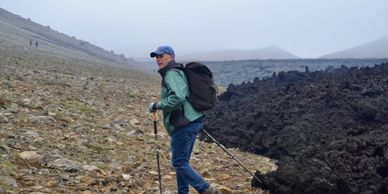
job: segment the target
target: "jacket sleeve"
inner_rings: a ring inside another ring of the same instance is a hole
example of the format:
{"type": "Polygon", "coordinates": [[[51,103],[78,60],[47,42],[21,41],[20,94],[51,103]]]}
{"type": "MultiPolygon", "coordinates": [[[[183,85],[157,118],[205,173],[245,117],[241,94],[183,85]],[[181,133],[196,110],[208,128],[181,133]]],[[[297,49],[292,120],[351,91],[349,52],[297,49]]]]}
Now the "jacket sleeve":
{"type": "Polygon", "coordinates": [[[184,79],[184,78],[179,72],[175,71],[168,71],[165,77],[165,85],[167,88],[167,92],[168,92],[167,96],[161,99],[160,102],[160,109],[164,110],[165,111],[172,111],[179,108],[184,102],[186,100],[186,96],[188,91],[188,87],[184,79]]]}

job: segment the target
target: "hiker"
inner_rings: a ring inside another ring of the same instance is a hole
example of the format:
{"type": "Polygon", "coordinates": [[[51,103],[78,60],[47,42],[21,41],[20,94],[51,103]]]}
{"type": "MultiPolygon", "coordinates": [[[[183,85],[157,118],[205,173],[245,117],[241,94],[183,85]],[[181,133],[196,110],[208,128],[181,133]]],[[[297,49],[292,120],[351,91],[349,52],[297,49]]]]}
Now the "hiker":
{"type": "Polygon", "coordinates": [[[148,108],[150,112],[154,112],[157,110],[162,110],[164,125],[171,138],[172,164],[176,172],[176,178],[178,190],[178,194],[189,194],[189,184],[199,193],[204,194],[218,194],[217,189],[213,187],[201,177],[199,173],[193,169],[190,163],[190,157],[195,143],[196,137],[203,126],[204,120],[204,113],[196,111],[186,98],[189,93],[187,79],[183,71],[175,71],[170,69],[181,66],[183,65],[175,62],[175,54],[173,48],[169,46],[159,46],[156,51],[150,53],[151,58],[156,58],[156,61],[159,67],[158,71],[162,77],[162,84],[160,100],[159,102],[151,102],[148,108]]]}

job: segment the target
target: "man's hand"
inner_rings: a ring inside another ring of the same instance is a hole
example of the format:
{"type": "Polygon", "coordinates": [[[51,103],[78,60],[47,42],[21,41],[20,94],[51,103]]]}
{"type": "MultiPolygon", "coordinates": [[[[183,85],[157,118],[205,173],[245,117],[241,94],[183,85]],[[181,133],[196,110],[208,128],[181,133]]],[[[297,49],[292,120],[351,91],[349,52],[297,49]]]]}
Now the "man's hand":
{"type": "Polygon", "coordinates": [[[160,103],[158,102],[152,102],[154,103],[150,103],[148,107],[150,113],[157,111],[159,108],[160,103]]]}

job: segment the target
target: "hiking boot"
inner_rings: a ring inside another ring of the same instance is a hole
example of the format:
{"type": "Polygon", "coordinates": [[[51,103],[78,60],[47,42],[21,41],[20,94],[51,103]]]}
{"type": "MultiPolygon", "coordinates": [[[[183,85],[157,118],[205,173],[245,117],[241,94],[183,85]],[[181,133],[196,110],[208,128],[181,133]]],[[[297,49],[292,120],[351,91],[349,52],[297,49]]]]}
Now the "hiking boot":
{"type": "Polygon", "coordinates": [[[205,194],[218,194],[218,192],[216,188],[211,186],[210,186],[202,193],[205,194]]]}

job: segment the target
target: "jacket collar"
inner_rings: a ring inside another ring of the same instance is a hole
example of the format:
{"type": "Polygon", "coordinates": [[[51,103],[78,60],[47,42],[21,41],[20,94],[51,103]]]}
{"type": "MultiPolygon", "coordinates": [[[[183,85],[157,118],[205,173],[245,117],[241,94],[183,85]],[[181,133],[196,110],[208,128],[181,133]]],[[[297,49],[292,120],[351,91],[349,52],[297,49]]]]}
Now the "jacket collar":
{"type": "Polygon", "coordinates": [[[175,60],[173,60],[169,62],[167,66],[163,68],[158,70],[158,71],[163,78],[164,78],[166,73],[167,73],[167,71],[173,68],[183,68],[183,65],[175,62],[175,60]]]}

